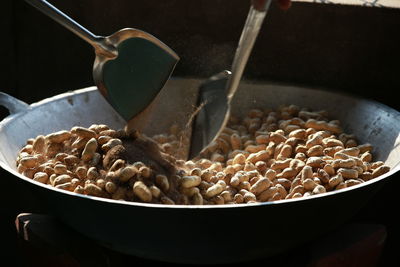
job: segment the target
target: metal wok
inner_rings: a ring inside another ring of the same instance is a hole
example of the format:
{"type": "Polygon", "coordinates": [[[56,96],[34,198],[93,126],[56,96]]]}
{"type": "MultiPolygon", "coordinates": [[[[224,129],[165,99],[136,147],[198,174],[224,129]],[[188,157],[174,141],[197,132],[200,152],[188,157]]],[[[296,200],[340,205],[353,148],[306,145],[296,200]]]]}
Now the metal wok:
{"type": "MultiPolygon", "coordinates": [[[[5,105],[13,113],[0,123],[0,164],[7,174],[3,179],[18,181],[32,192],[51,213],[79,232],[116,251],[156,260],[185,263],[221,263],[242,261],[270,256],[301,244],[342,224],[364,205],[381,187],[385,181],[399,170],[400,154],[400,112],[378,103],[350,96],[331,92],[283,85],[243,83],[233,102],[233,113],[239,115],[254,107],[276,107],[281,104],[294,104],[316,110],[325,109],[333,117],[342,121],[345,132],[355,134],[361,142],[370,142],[374,147],[373,153],[375,160],[382,160],[391,167],[391,171],[378,178],[353,187],[306,198],[242,205],[210,206],[177,206],[126,202],[79,195],[44,185],[27,178],[16,172],[15,159],[19,150],[29,138],[78,125],[88,126],[94,123],[105,123],[114,128],[121,128],[125,123],[104,100],[95,87],[87,88],[56,96],[28,106],[8,99],[6,95],[0,95],[0,104],[5,105]]],[[[172,122],[186,123],[196,97],[199,80],[185,79],[173,79],[167,83],[168,93],[174,96],[169,103],[161,103],[153,115],[148,115],[149,122],[145,133],[152,134],[164,132],[172,122]]]]}

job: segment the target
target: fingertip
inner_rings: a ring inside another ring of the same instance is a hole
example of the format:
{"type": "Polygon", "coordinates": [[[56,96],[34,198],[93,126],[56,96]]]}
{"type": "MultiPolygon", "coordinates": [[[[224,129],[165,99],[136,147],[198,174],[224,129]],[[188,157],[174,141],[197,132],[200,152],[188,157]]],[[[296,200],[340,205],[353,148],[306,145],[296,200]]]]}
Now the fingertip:
{"type": "Polygon", "coordinates": [[[278,5],[280,9],[284,10],[288,10],[291,6],[292,5],[291,0],[278,0],[278,5]]]}

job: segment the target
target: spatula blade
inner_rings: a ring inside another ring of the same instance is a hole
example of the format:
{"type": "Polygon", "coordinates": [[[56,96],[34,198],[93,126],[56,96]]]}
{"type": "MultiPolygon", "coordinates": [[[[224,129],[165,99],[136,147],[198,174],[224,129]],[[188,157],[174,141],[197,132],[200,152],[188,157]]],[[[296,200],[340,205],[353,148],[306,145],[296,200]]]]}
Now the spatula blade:
{"type": "Polygon", "coordinates": [[[102,81],[106,90],[105,96],[114,109],[127,121],[128,121],[148,106],[153,100],[163,87],[173,71],[179,59],[179,57],[170,49],[152,41],[141,37],[133,37],[122,41],[116,47],[118,53],[117,57],[104,63],[102,71],[102,81]]]}
{"type": "Polygon", "coordinates": [[[219,133],[221,127],[229,117],[229,112],[230,112],[228,100],[226,92],[226,84],[231,73],[226,70],[213,76],[206,81],[200,86],[197,106],[199,110],[192,125],[192,132],[190,149],[189,154],[189,159],[196,157],[206,145],[210,144],[219,133]]]}

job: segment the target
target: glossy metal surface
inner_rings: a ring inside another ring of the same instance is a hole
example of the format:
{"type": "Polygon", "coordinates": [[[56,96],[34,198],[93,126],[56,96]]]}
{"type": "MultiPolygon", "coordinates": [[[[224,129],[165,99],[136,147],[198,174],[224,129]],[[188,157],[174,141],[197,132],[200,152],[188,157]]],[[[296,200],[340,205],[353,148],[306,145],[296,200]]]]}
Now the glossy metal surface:
{"type": "Polygon", "coordinates": [[[201,107],[194,122],[191,143],[190,153],[189,158],[194,158],[200,153],[202,149],[212,142],[221,132],[225,127],[230,115],[230,111],[231,101],[234,95],[237,90],[249,57],[272,0],[253,0],[235,53],[231,71],[232,75],[227,75],[227,71],[221,73],[216,75],[218,77],[213,77],[200,88],[198,106],[201,107]],[[221,80],[216,83],[215,80],[221,80]],[[219,90],[216,86],[220,86],[219,90]],[[208,123],[212,120],[212,124],[208,123]],[[224,82],[225,78],[228,81],[224,82]]]}
{"type": "MultiPolygon", "coordinates": [[[[374,147],[373,153],[375,160],[382,160],[393,169],[380,177],[353,187],[306,198],[242,205],[202,206],[177,206],[126,202],[79,195],[44,185],[24,177],[15,170],[15,158],[19,150],[29,138],[78,125],[87,126],[93,123],[105,123],[116,129],[125,123],[94,87],[80,90],[46,99],[8,117],[0,123],[0,165],[8,175],[1,178],[28,188],[50,212],[81,233],[112,249],[125,253],[158,260],[186,263],[210,263],[235,262],[270,256],[299,245],[342,224],[363,206],[384,184],[387,179],[397,178],[400,167],[400,113],[382,104],[352,96],[321,90],[279,84],[243,82],[232,101],[232,114],[240,116],[252,108],[275,108],[283,104],[294,104],[316,110],[326,109],[333,118],[341,120],[345,132],[355,134],[361,143],[370,142],[374,147]],[[246,238],[246,245],[237,247],[242,240],[246,238]]],[[[175,79],[168,82],[166,87],[175,98],[169,102],[161,101],[153,114],[149,114],[149,125],[145,132],[149,135],[165,132],[174,121],[185,125],[193,110],[192,101],[196,101],[196,91],[202,80],[175,79]],[[185,104],[186,113],[176,113],[177,105],[185,104]]],[[[18,195],[20,187],[8,187],[18,195]]]]}
{"type": "Polygon", "coordinates": [[[95,50],[96,56],[93,68],[93,78],[96,85],[102,94],[127,122],[136,116],[135,120],[140,120],[141,113],[154,99],[166,83],[179,59],[178,55],[170,48],[160,40],[146,32],[137,29],[129,28],[122,29],[107,37],[99,36],[94,34],[79,24],[47,1],[43,0],[25,0],[30,4],[93,46],[95,50]]]}

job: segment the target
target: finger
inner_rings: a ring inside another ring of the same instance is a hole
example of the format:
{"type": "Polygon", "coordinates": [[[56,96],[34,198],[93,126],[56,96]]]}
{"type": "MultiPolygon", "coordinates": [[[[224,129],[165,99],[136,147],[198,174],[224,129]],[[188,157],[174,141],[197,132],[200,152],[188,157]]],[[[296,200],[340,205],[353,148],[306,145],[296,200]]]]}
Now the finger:
{"type": "Polygon", "coordinates": [[[282,10],[286,10],[290,8],[291,6],[291,0],[278,0],[277,5],[278,3],[278,5],[282,10]]]}

